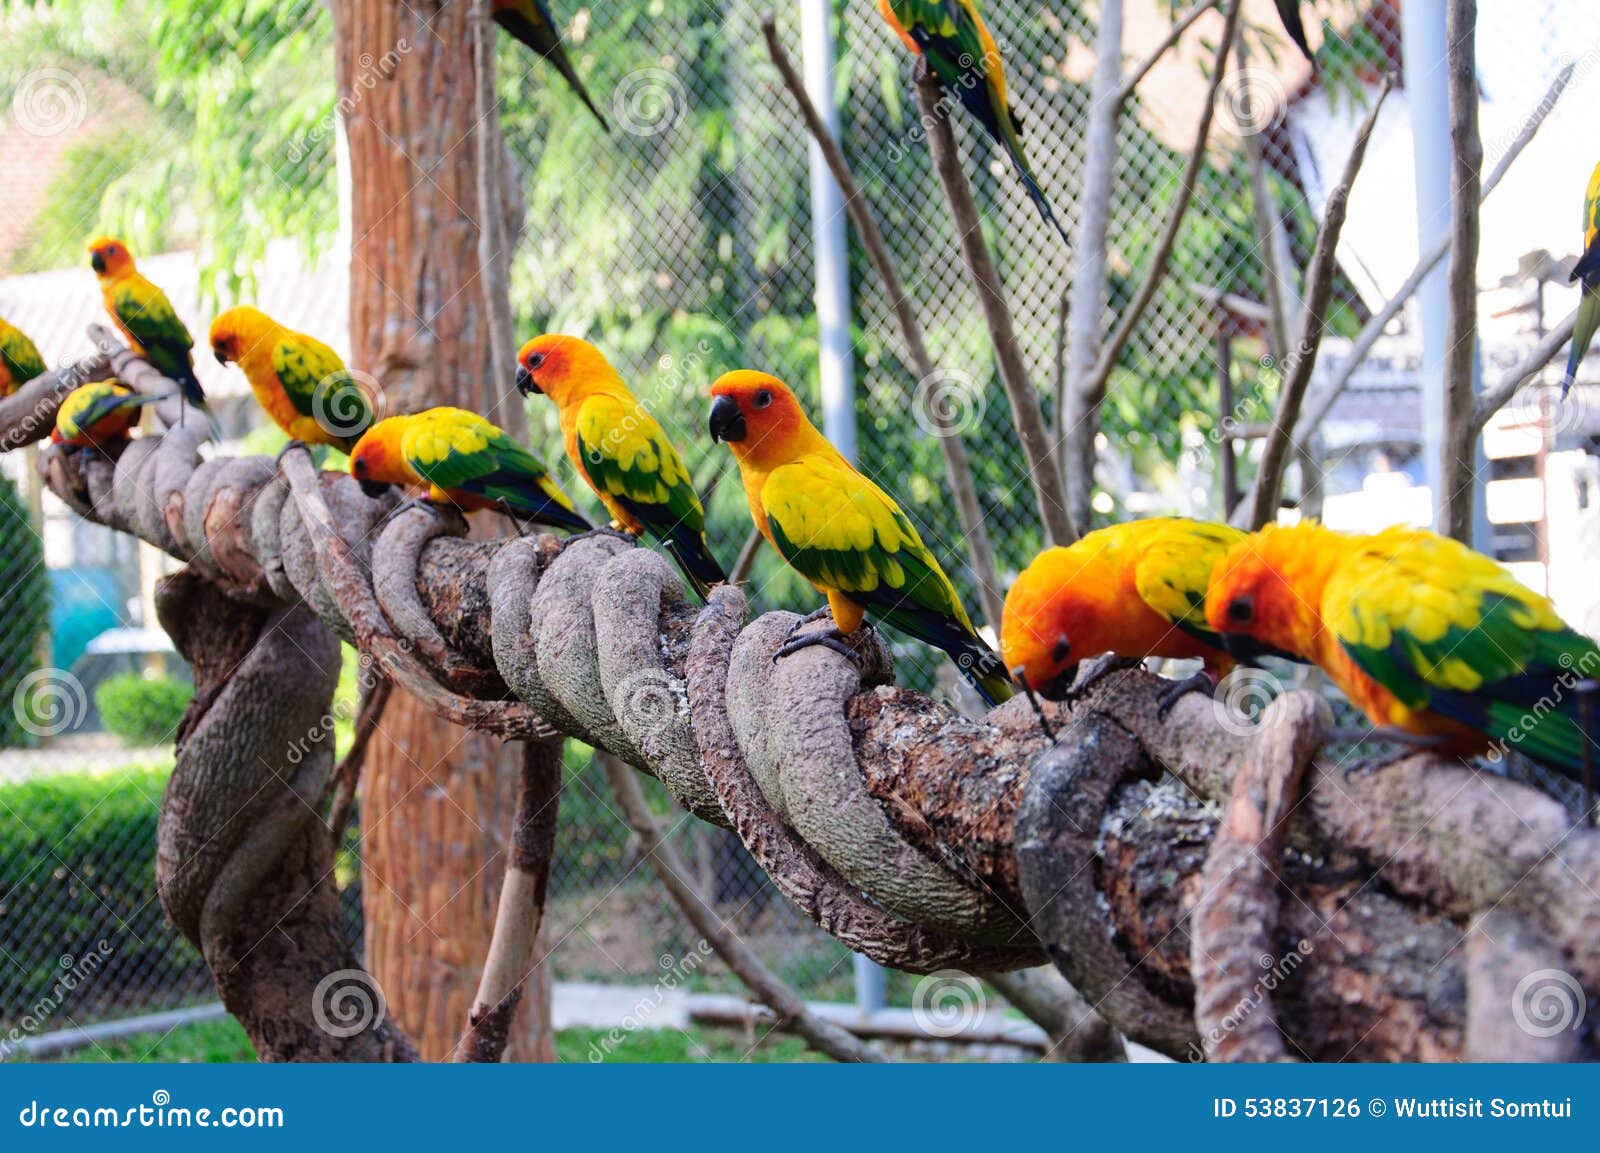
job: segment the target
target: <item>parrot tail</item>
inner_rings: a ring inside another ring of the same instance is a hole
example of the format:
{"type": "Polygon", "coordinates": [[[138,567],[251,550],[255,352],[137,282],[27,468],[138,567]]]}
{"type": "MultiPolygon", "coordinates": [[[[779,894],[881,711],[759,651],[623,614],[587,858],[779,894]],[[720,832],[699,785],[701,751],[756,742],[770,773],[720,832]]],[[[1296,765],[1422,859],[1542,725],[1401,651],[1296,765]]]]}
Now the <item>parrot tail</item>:
{"type": "Polygon", "coordinates": [[[726,583],[729,577],[709,551],[704,534],[680,525],[662,536],[662,544],[702,600],[706,600],[712,587],[717,584],[726,583]]]}
{"type": "Polygon", "coordinates": [[[607,134],[611,132],[609,123],[593,101],[583,82],[572,65],[555,29],[530,18],[526,14],[509,7],[503,7],[494,11],[493,18],[510,35],[536,52],[561,74],[568,84],[593,115],[607,134]]]}
{"type": "Polygon", "coordinates": [[[1276,0],[1276,7],[1285,30],[1291,40],[1308,61],[1314,62],[1315,58],[1309,44],[1300,9],[1300,0],[1276,0]]]}
{"type": "Polygon", "coordinates": [[[947,653],[965,678],[991,708],[1009,699],[1015,694],[1016,686],[1008,674],[1001,659],[980,636],[959,621],[924,611],[897,607],[881,614],[884,622],[947,653]]]}
{"type": "Polygon", "coordinates": [[[536,488],[531,487],[513,494],[496,494],[507,513],[517,520],[578,532],[591,530],[593,526],[586,518],[536,488]]]}
{"type": "Polygon", "coordinates": [[[1600,324],[1600,289],[1586,289],[1579,306],[1571,342],[1571,346],[1561,388],[1561,395],[1564,400],[1575,381],[1578,369],[1600,324]]]}
{"type": "Polygon", "coordinates": [[[1017,116],[1009,108],[999,107],[989,87],[980,83],[959,90],[962,102],[979,121],[990,136],[1004,148],[1028,194],[1045,222],[1049,224],[1070,244],[1069,238],[1032,171],[1020,133],[1017,116]]]}

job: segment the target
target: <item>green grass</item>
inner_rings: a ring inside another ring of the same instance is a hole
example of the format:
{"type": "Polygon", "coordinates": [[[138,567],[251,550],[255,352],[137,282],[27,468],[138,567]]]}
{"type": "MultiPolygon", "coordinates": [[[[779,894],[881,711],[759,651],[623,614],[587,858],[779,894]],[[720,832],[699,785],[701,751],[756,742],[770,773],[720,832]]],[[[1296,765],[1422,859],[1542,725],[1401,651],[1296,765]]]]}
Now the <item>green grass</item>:
{"type": "MultiPolygon", "coordinates": [[[[640,1030],[618,1034],[620,1041],[611,1040],[612,1034],[607,1030],[575,1029],[558,1032],[556,1039],[558,1055],[563,1062],[590,1063],[599,1059],[606,1063],[735,1062],[783,1063],[826,1060],[807,1049],[803,1041],[788,1035],[757,1032],[754,1048],[742,1031],[693,1027],[687,1030],[640,1030]]],[[[180,1027],[164,1035],[149,1034],[80,1049],[48,1060],[64,1063],[204,1063],[255,1062],[255,1055],[241,1026],[232,1017],[180,1027]]],[[[27,1061],[27,1057],[15,1056],[13,1061],[27,1061]]]]}

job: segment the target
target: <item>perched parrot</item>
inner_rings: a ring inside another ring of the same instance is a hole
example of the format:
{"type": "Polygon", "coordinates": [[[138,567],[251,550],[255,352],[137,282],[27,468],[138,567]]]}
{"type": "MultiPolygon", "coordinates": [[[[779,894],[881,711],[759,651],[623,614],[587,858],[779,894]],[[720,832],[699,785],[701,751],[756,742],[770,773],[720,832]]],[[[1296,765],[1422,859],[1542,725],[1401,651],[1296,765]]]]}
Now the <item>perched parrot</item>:
{"type": "Polygon", "coordinates": [[[704,509],[682,460],[658,422],[638,400],[598,349],[578,338],[549,334],[530,340],[519,352],[516,386],[526,396],[538,391],[557,405],[566,454],[621,528],[637,537],[647,534],[661,542],[703,599],[711,587],[728,579],[706,544],[704,509]]]}
{"type": "Polygon", "coordinates": [[[330,445],[348,454],[373,421],[372,401],[331,348],[312,337],[285,328],[256,308],[242,305],[223,312],[213,321],[208,339],[219,364],[237,363],[243,370],[260,405],[287,436],[308,444],[330,445]]]}
{"type": "Polygon", "coordinates": [[[1314,55],[1309,44],[1301,13],[1300,0],[1275,0],[1278,15],[1287,35],[1308,61],[1314,61],[1314,55]]]}
{"type": "Polygon", "coordinates": [[[1570,275],[1570,281],[1582,281],[1582,292],[1568,360],[1562,383],[1562,397],[1565,398],[1575,380],[1578,369],[1600,324],[1600,163],[1591,174],[1586,194],[1583,217],[1584,252],[1570,275]]]}
{"type": "Polygon", "coordinates": [[[1493,561],[1446,537],[1403,526],[1358,537],[1306,522],[1290,527],[1271,526],[1235,545],[1215,570],[1205,608],[1208,625],[1224,635],[1231,651],[1247,651],[1257,641],[1312,659],[1376,725],[1410,734],[1413,742],[1458,755],[1475,755],[1501,742],[1577,778],[1583,771],[1590,740],[1580,715],[1593,703],[1594,678],[1600,675],[1600,647],[1562,622],[1550,601],[1526,588],[1493,561]]]}
{"type": "Polygon", "coordinates": [[[82,385],[67,395],[58,410],[51,438],[54,443],[71,447],[105,449],[117,441],[124,440],[139,420],[141,407],[162,398],[158,395],[141,394],[113,380],[82,385]]]}
{"type": "Polygon", "coordinates": [[[583,531],[593,527],[576,511],[572,501],[550,478],[540,461],[501,429],[474,413],[442,406],[412,415],[395,416],[378,422],[363,435],[350,453],[350,470],[368,496],[380,495],[388,485],[426,486],[428,499],[437,504],[451,504],[465,511],[494,509],[521,521],[583,531]]]}
{"type": "MultiPolygon", "coordinates": [[[[776,378],[751,370],[726,373],[713,385],[709,429],[712,439],[728,443],[740,468],[752,519],[777,552],[826,597],[839,636],[857,632],[866,614],[946,652],[991,705],[1010,698],[1014,688],[1001,661],[976,632],[951,583],[895,501],[850,465],[810,422],[792,392],[776,378]]],[[[802,639],[795,644],[828,643],[827,635],[802,639]]]]}
{"type": "Polygon", "coordinates": [[[608,133],[610,126],[592,99],[566,52],[559,28],[552,16],[545,0],[490,0],[493,19],[512,36],[535,51],[557,70],[608,133]]]}
{"type": "Polygon", "coordinates": [[[1019,119],[1009,100],[1002,56],[979,11],[977,0],[878,0],[882,17],[913,54],[919,56],[948,93],[954,93],[995,142],[1005,149],[1027,191],[1043,218],[1066,239],[1066,234],[1031,169],[1021,135],[1019,119]]]}
{"type": "Polygon", "coordinates": [[[1172,686],[1162,699],[1165,708],[1189,690],[1208,689],[1231,670],[1235,662],[1221,647],[1221,639],[1205,622],[1205,599],[1214,566],[1246,533],[1228,526],[1180,518],[1154,518],[1109,527],[1090,533],[1070,546],[1046,549],[1022,572],[1007,594],[1002,629],[1002,657],[1016,680],[1050,700],[1066,696],[1083,660],[1109,652],[1123,658],[1202,658],[1205,672],[1172,686]]]}
{"type": "Polygon", "coordinates": [[[32,339],[0,317],[0,399],[9,396],[24,384],[43,373],[47,368],[32,339]]]}
{"type": "Polygon", "coordinates": [[[198,408],[204,408],[205,394],[194,372],[192,337],[162,290],[140,274],[126,245],[116,238],[102,238],[90,243],[91,264],[99,280],[105,307],[134,350],[166,377],[178,383],[185,401],[198,408]]]}

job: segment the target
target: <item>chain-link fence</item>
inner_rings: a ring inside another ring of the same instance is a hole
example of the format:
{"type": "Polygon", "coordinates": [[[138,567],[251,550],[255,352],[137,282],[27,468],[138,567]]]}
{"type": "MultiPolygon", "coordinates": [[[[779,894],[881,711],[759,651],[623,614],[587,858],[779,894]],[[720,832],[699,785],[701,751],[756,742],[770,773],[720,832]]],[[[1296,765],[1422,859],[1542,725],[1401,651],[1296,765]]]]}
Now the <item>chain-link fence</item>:
{"type": "MultiPolygon", "coordinates": [[[[556,0],[573,59],[614,126],[608,136],[545,65],[507,38],[499,47],[500,112],[527,204],[511,278],[518,333],[577,331],[603,347],[674,436],[707,500],[714,552],[730,565],[751,529],[727,454],[704,437],[705,385],[732,366],[762,367],[789,380],[816,413],[818,332],[807,134],[759,35],[760,4],[638,0],[586,7],[556,0]]],[[[51,364],[77,356],[100,304],[81,256],[84,237],[110,231],[169,261],[153,270],[198,334],[223,302],[250,298],[346,350],[331,17],[305,0],[270,7],[74,0],[46,8],[6,6],[0,64],[7,153],[37,160],[0,182],[0,315],[32,331],[51,364]]],[[[1381,73],[1403,65],[1396,0],[1329,0],[1307,5],[1320,64],[1315,74],[1283,37],[1270,2],[1251,0],[1197,185],[1164,279],[1109,383],[1098,449],[1097,521],[1167,511],[1216,516],[1251,472],[1251,431],[1270,415],[1278,381],[1271,302],[1297,297],[1323,203],[1381,73]],[[1267,250],[1289,270],[1269,283],[1267,250]]],[[[80,522],[28,479],[32,462],[12,453],[4,464],[23,492],[0,487],[0,685],[18,718],[0,787],[0,1028],[40,1017],[41,995],[113,942],[70,1005],[74,1020],[165,1006],[210,994],[199,960],[163,923],[153,892],[154,826],[161,770],[122,768],[94,777],[42,774],[111,757],[72,742],[98,724],[96,683],[120,672],[182,674],[152,627],[148,586],[161,565],[131,544],[80,522]]],[[[941,373],[919,381],[886,295],[852,231],[848,251],[860,465],[897,495],[976,612],[975,583],[935,435],[913,416],[918,389],[935,388],[969,450],[1003,586],[1045,541],[984,321],[918,126],[908,57],[867,0],[836,5],[836,86],[844,150],[887,238],[941,373]]],[[[652,980],[660,956],[682,954],[684,926],[638,859],[597,769],[574,754],[562,807],[551,916],[560,979],[652,980]]],[[[1122,116],[1110,214],[1106,332],[1133,300],[1162,235],[1200,119],[1221,13],[1207,13],[1147,75],[1122,116]]],[[[1094,6],[1059,1],[987,5],[1039,180],[1071,235],[1080,217],[1095,38],[1094,6]]],[[[1030,205],[1005,159],[965,115],[957,135],[1047,424],[1058,421],[1073,252],[1030,205]]],[[[847,996],[850,958],[779,898],[728,834],[685,822],[674,833],[719,911],[806,997],[847,996]]],[[[1386,174],[1411,161],[1407,122],[1385,120],[1353,205],[1317,388],[1416,257],[1415,215],[1386,174]],[[1390,252],[1392,221],[1412,254],[1390,252]]],[[[1418,478],[1421,388],[1412,371],[1356,377],[1322,429],[1321,503],[1366,497],[1375,477],[1418,478]]],[[[1489,159],[1580,45],[1559,2],[1518,20],[1512,0],[1482,5],[1496,35],[1479,34],[1484,74],[1506,85],[1487,90],[1489,159]]],[[[1505,319],[1485,339],[1504,347],[1540,331],[1562,280],[1547,269],[1508,279],[1505,319]]],[[[274,442],[237,379],[201,365],[226,427],[254,449],[274,442]]],[[[1123,52],[1130,67],[1157,46],[1184,5],[1127,0],[1123,52]]],[[[815,593],[764,549],[750,578],[756,608],[814,606],[815,593]]],[[[948,693],[949,667],[924,648],[896,645],[900,681],[948,693]]],[[[530,404],[530,438],[550,461],[561,457],[553,411],[530,404]]],[[[1594,69],[1584,63],[1546,135],[1594,94],[1594,69]]],[[[359,934],[357,838],[339,875],[359,934]]],[[[1418,337],[1408,309],[1385,338],[1408,349],[1418,337]]],[[[799,57],[799,18],[784,11],[779,33],[799,57]]],[[[1572,240],[1551,259],[1575,250],[1581,181],[1571,191],[1572,240]]],[[[1532,183],[1551,180],[1539,159],[1524,159],[1532,183]]],[[[1593,435],[1574,425],[1555,449],[1593,435]]],[[[1511,229],[1509,209],[1484,227],[1511,229]]]]}

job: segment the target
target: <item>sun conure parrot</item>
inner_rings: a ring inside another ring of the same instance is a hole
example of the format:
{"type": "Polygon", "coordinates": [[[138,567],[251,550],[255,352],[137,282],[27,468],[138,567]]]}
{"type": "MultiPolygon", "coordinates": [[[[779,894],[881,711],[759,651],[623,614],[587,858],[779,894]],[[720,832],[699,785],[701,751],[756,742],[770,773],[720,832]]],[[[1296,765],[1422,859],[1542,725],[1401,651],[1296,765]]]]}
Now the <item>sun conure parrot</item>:
{"type": "Polygon", "coordinates": [[[1590,740],[1580,716],[1592,701],[1593,679],[1600,674],[1600,647],[1562,622],[1550,601],[1528,589],[1492,560],[1447,537],[1401,525],[1374,535],[1348,535],[1307,521],[1292,527],[1270,526],[1235,545],[1214,571],[1206,608],[1207,622],[1235,649],[1234,638],[1274,646],[1314,661],[1376,725],[1411,735],[1414,742],[1457,755],[1476,755],[1501,742],[1576,778],[1583,772],[1590,740]]]}
{"type": "Polygon", "coordinates": [[[1181,518],[1152,518],[1109,527],[1092,532],[1071,545],[1046,549],[1022,572],[1007,594],[1002,629],[1002,658],[1016,680],[1050,700],[1067,696],[1082,661],[1108,653],[1127,659],[1154,657],[1204,660],[1204,671],[1163,693],[1163,709],[1187,692],[1211,688],[1236,662],[1221,648],[1221,639],[1205,622],[1205,600],[1214,565],[1247,533],[1229,526],[1181,518]]]}
{"type": "Polygon", "coordinates": [[[1276,8],[1281,22],[1287,35],[1308,61],[1314,61],[1314,54],[1310,48],[1301,12],[1300,0],[1275,0],[1276,8]]]}
{"type": "Polygon", "coordinates": [[[955,94],[993,140],[1005,149],[1028,193],[1044,219],[1066,238],[1065,232],[1032,171],[1021,136],[1019,118],[1010,103],[1002,56],[980,13],[977,0],[879,0],[882,17],[910,51],[924,61],[947,93],[955,94]]]}
{"type": "MultiPolygon", "coordinates": [[[[867,615],[945,651],[991,705],[1010,698],[1014,687],[998,657],[977,633],[949,580],[895,501],[858,471],[811,424],[793,393],[774,377],[754,371],[734,371],[713,384],[709,428],[712,439],[728,443],[739,466],[753,521],[779,554],[826,597],[838,635],[855,634],[867,615]]],[[[825,636],[799,639],[793,647],[830,640],[825,636]]]]}
{"type": "Polygon", "coordinates": [[[138,423],[141,407],[161,399],[161,395],[141,394],[113,380],[82,385],[68,394],[58,410],[51,438],[55,444],[78,448],[106,449],[115,442],[126,439],[130,430],[138,423]]]}
{"type": "Polygon", "coordinates": [[[728,579],[706,542],[704,509],[686,467],[661,426],[638,400],[599,350],[581,339],[548,333],[529,341],[519,352],[516,385],[525,396],[538,391],[556,404],[567,455],[621,528],[635,536],[648,535],[660,542],[703,598],[712,586],[728,579]]]}
{"type": "Polygon", "coordinates": [[[18,329],[0,317],[0,399],[9,396],[24,384],[45,372],[46,368],[44,361],[31,339],[18,329]]]}
{"type": "Polygon", "coordinates": [[[139,273],[125,243],[116,238],[102,238],[90,243],[91,264],[98,278],[105,307],[134,350],[162,374],[177,383],[186,402],[203,409],[206,395],[194,373],[193,339],[163,291],[139,273]]]}
{"type": "Polygon", "coordinates": [[[374,420],[372,401],[333,350],[316,338],[288,329],[254,307],[242,306],[223,311],[212,323],[208,340],[219,364],[237,363],[243,370],[259,404],[286,435],[305,443],[331,446],[348,453],[374,420]]]}
{"type": "Polygon", "coordinates": [[[1591,174],[1586,194],[1583,217],[1584,251],[1570,276],[1570,281],[1581,282],[1582,291],[1567,364],[1562,383],[1563,400],[1576,379],[1577,371],[1600,324],[1600,163],[1591,174]]]}
{"type": "Polygon", "coordinates": [[[593,101],[566,52],[560,30],[544,0],[491,0],[491,12],[494,20],[511,35],[532,49],[556,69],[592,113],[606,132],[610,132],[609,124],[593,101]]]}
{"type": "Polygon", "coordinates": [[[475,413],[455,408],[442,407],[381,420],[365,433],[350,453],[350,470],[369,496],[381,495],[388,485],[425,486],[430,502],[453,505],[465,511],[493,509],[520,521],[582,531],[592,527],[548,474],[540,460],[501,429],[475,413]]]}

